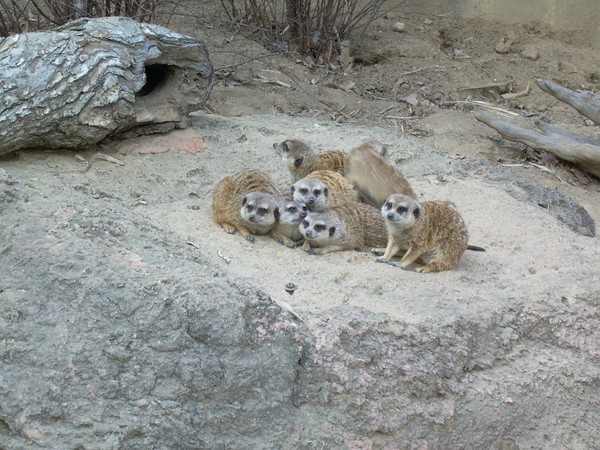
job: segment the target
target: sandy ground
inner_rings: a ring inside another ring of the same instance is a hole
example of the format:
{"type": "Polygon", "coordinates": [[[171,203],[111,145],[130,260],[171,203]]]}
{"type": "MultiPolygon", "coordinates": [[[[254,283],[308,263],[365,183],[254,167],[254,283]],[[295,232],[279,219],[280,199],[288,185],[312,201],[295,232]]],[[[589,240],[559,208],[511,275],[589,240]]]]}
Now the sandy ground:
{"type": "MultiPolygon", "coordinates": [[[[597,265],[600,255],[598,238],[578,235],[538,205],[516,199],[504,190],[518,178],[507,169],[501,169],[500,181],[488,179],[480,170],[482,164],[469,157],[459,159],[383,128],[343,125],[318,119],[292,118],[282,115],[233,118],[211,115],[195,116],[193,128],[158,137],[142,137],[117,145],[111,155],[123,161],[122,167],[98,159],[87,172],[65,172],[78,167],[71,153],[26,153],[19,159],[5,164],[5,171],[22,183],[30,183],[37,193],[43,185],[55,186],[44,194],[48,202],[55,202],[58,214],[68,203],[69,191],[85,189],[90,195],[90,202],[107,197],[119,199],[136,216],[169,235],[196,248],[199,255],[214,260],[215,270],[224,275],[250,282],[277,300],[287,302],[300,316],[318,318],[342,304],[368,309],[390,318],[418,323],[431,320],[442,323],[458,317],[476,317],[512,305],[542,302],[547,298],[576,299],[594,291],[598,283],[597,265]],[[390,160],[396,160],[422,199],[451,200],[456,204],[468,225],[471,243],[485,247],[486,253],[466,251],[457,270],[433,274],[423,274],[375,263],[373,254],[352,251],[316,256],[285,247],[266,237],[257,237],[255,244],[249,243],[238,234],[229,235],[213,222],[210,214],[211,194],[214,183],[227,174],[246,168],[260,168],[273,178],[283,193],[291,187],[284,165],[272,148],[272,143],[292,136],[312,142],[318,152],[333,148],[347,151],[361,139],[376,138],[390,145],[390,160]],[[299,286],[292,297],[283,288],[289,281],[299,286]]],[[[82,152],[81,156],[91,158],[94,152],[82,152]]]]}
{"type": "MultiPolygon", "coordinates": [[[[27,152],[1,163],[8,174],[43,185],[48,177],[62,179],[66,189],[45,195],[59,207],[69,199],[69,190],[82,184],[92,192],[104,192],[132,203],[131,214],[139,214],[159,228],[197,247],[200,252],[213,256],[220,271],[251,280],[275,298],[289,302],[301,314],[319,314],[345,302],[394,316],[413,317],[415,321],[490,311],[500,302],[525,302],[551,295],[575,297],[597,282],[598,238],[579,236],[538,205],[519,201],[507,193],[513,173],[569,196],[584,207],[596,221],[600,219],[599,182],[574,166],[558,162],[548,155],[499,139],[495,132],[474,120],[471,99],[482,99],[497,108],[519,112],[517,122],[533,127],[533,119],[542,119],[593,135],[598,130],[563,104],[533,87],[529,96],[499,103],[482,91],[464,90],[476,85],[514,79],[511,89],[516,93],[531,83],[531,75],[558,79],[569,87],[594,89],[598,81],[594,51],[571,46],[564,32],[559,40],[541,26],[508,26],[447,16],[426,17],[393,10],[377,19],[353,54],[377,56],[378,63],[346,68],[308,67],[299,60],[271,53],[233,28],[222,26],[199,26],[188,19],[174,19],[169,26],[200,37],[208,44],[218,77],[209,104],[211,114],[195,116],[192,129],[105,145],[102,150],[124,161],[123,167],[98,160],[86,173],[79,173],[72,154],[27,152]],[[272,142],[297,137],[311,142],[317,151],[348,150],[365,138],[379,138],[391,147],[391,159],[402,169],[423,199],[453,200],[468,223],[472,243],[487,248],[487,253],[466,252],[457,270],[428,276],[374,263],[373,255],[350,251],[317,257],[285,248],[263,237],[255,245],[225,233],[211,221],[209,210],[212,186],[223,176],[249,166],[266,171],[285,193],[289,188],[286,172],[271,148],[272,142]],[[490,181],[475,168],[490,165],[506,171],[505,181],[490,181]],[[514,43],[509,54],[498,54],[493,47],[507,35],[514,43]],[[405,33],[391,32],[391,25],[400,19],[406,23],[405,33]],[[282,290],[289,281],[300,287],[292,297],[282,290]],[[523,56],[533,47],[539,55],[536,59],[523,56]],[[228,265],[219,254],[232,259],[228,265]],[[340,89],[350,81],[353,87],[340,89]],[[469,160],[469,168],[460,165],[469,160]]],[[[81,152],[88,159],[94,153],[81,152]]]]}

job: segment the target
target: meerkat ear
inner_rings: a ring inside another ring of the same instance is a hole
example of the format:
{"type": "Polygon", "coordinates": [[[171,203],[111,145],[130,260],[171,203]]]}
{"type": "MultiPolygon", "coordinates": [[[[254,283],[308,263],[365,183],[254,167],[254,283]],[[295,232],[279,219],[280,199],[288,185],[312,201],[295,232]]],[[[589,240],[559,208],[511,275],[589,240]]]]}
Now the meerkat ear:
{"type": "Polygon", "coordinates": [[[323,193],[324,191],[324,196],[327,197],[328,195],[328,189],[329,188],[325,187],[323,193]]]}
{"type": "Polygon", "coordinates": [[[283,151],[285,152],[289,152],[289,147],[286,140],[282,143],[283,151]]]}
{"type": "Polygon", "coordinates": [[[414,218],[418,218],[420,214],[420,208],[418,207],[416,207],[413,212],[413,215],[416,217],[414,218]]]}
{"type": "Polygon", "coordinates": [[[291,191],[292,195],[293,195],[295,191],[295,188],[292,184],[291,189],[291,191]]]}
{"type": "Polygon", "coordinates": [[[300,158],[295,159],[294,164],[295,167],[299,167],[303,162],[304,157],[300,157],[300,158]]]}
{"type": "Polygon", "coordinates": [[[280,217],[280,213],[279,208],[275,208],[274,211],[274,216],[277,221],[279,221],[280,217]]]}
{"type": "Polygon", "coordinates": [[[330,227],[329,231],[329,235],[330,237],[333,236],[336,230],[336,228],[337,227],[333,226],[331,227],[330,227]]]}
{"type": "Polygon", "coordinates": [[[246,196],[243,198],[242,205],[242,206],[246,206],[245,205],[247,201],[247,197],[246,196]]]}

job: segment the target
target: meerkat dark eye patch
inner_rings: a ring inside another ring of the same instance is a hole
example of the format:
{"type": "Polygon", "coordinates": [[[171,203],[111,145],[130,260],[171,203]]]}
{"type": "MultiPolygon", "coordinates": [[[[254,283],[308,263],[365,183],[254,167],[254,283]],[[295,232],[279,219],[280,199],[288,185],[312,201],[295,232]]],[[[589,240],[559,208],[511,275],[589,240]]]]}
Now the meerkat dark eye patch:
{"type": "Polygon", "coordinates": [[[401,206],[397,208],[397,212],[400,214],[405,214],[407,212],[407,208],[405,207],[401,206]]]}
{"type": "Polygon", "coordinates": [[[321,190],[317,189],[316,188],[313,192],[314,196],[317,197],[321,194],[321,190]]]}
{"type": "Polygon", "coordinates": [[[315,225],[314,227],[315,231],[316,231],[320,232],[325,230],[326,227],[324,225],[318,224],[320,225],[315,225]]]}
{"type": "Polygon", "coordinates": [[[417,207],[416,207],[413,212],[413,215],[416,217],[414,218],[418,218],[420,214],[420,209],[417,207]]]}
{"type": "Polygon", "coordinates": [[[302,188],[301,190],[300,188],[300,192],[302,195],[306,195],[308,192],[308,190],[306,188],[302,188]]]}
{"type": "Polygon", "coordinates": [[[392,208],[392,204],[391,202],[387,202],[385,205],[385,208],[388,210],[392,208]]]}
{"type": "Polygon", "coordinates": [[[289,211],[287,212],[294,213],[297,211],[297,208],[294,206],[290,207],[287,210],[289,211]]]}
{"type": "Polygon", "coordinates": [[[303,157],[299,158],[298,158],[294,160],[294,165],[295,167],[299,167],[303,162],[303,157]]]}
{"type": "Polygon", "coordinates": [[[279,220],[280,218],[280,213],[279,208],[275,208],[274,211],[274,216],[276,220],[279,220]]]}
{"type": "Polygon", "coordinates": [[[289,152],[289,147],[287,143],[287,142],[284,141],[282,144],[283,151],[285,152],[289,152]]]}
{"type": "Polygon", "coordinates": [[[308,228],[309,226],[309,222],[307,220],[303,220],[305,221],[302,221],[301,225],[305,228],[308,228]]]}
{"type": "Polygon", "coordinates": [[[328,189],[329,188],[325,187],[323,193],[324,191],[324,194],[327,198],[328,194],[328,189]]]}
{"type": "Polygon", "coordinates": [[[261,215],[265,215],[268,211],[268,209],[261,207],[258,208],[258,213],[261,215]]]}
{"type": "Polygon", "coordinates": [[[337,227],[333,226],[331,227],[330,227],[329,231],[329,235],[330,237],[333,236],[336,230],[336,228],[337,227]]]}
{"type": "Polygon", "coordinates": [[[247,204],[246,208],[248,212],[249,212],[253,211],[254,207],[252,205],[248,204],[247,204]]]}
{"type": "Polygon", "coordinates": [[[307,211],[307,206],[305,205],[303,205],[302,208],[303,211],[307,211]]]}

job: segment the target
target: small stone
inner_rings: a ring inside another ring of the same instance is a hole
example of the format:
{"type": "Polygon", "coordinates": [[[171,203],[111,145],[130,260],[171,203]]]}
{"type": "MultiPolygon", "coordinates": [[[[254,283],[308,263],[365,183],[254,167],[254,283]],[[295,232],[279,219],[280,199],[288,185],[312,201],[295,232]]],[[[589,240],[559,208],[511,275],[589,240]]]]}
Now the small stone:
{"type": "Polygon", "coordinates": [[[425,25],[431,25],[433,23],[432,20],[431,20],[427,18],[425,19],[424,19],[422,23],[425,25]]]}
{"type": "Polygon", "coordinates": [[[512,44],[512,40],[510,39],[505,37],[499,42],[495,45],[495,51],[500,54],[506,54],[510,53],[511,46],[512,44]]]}
{"type": "Polygon", "coordinates": [[[539,57],[539,51],[535,46],[531,45],[526,45],[523,49],[521,53],[523,57],[533,61],[537,60],[539,57]]]}
{"type": "Polygon", "coordinates": [[[406,24],[402,22],[397,22],[393,24],[392,29],[393,31],[397,32],[401,32],[405,31],[406,27],[406,24]]]}

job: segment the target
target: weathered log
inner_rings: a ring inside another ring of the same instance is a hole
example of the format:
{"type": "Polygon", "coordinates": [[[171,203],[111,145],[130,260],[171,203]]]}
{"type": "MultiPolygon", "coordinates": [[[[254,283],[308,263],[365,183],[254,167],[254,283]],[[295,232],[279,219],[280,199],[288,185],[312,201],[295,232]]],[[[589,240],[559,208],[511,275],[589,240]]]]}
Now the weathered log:
{"type": "Polygon", "coordinates": [[[535,123],[545,134],[540,134],[508,123],[489,114],[479,113],[474,116],[479,121],[498,131],[505,139],[522,143],[533,148],[546,151],[561,159],[578,164],[584,170],[600,178],[600,143],[590,138],[583,137],[540,121],[535,123]]]}
{"type": "Polygon", "coordinates": [[[535,83],[544,91],[550,94],[571,106],[581,114],[590,119],[597,124],[600,124],[600,98],[588,91],[582,91],[578,92],[567,88],[553,81],[549,80],[534,78],[535,83]]]}
{"type": "Polygon", "coordinates": [[[96,144],[107,138],[162,132],[187,126],[189,113],[202,108],[211,91],[213,69],[205,45],[197,39],[179,34],[160,26],[136,22],[123,16],[97,19],[80,19],[49,32],[26,33],[0,39],[0,155],[24,148],[62,148],[75,149],[96,144]]]}

